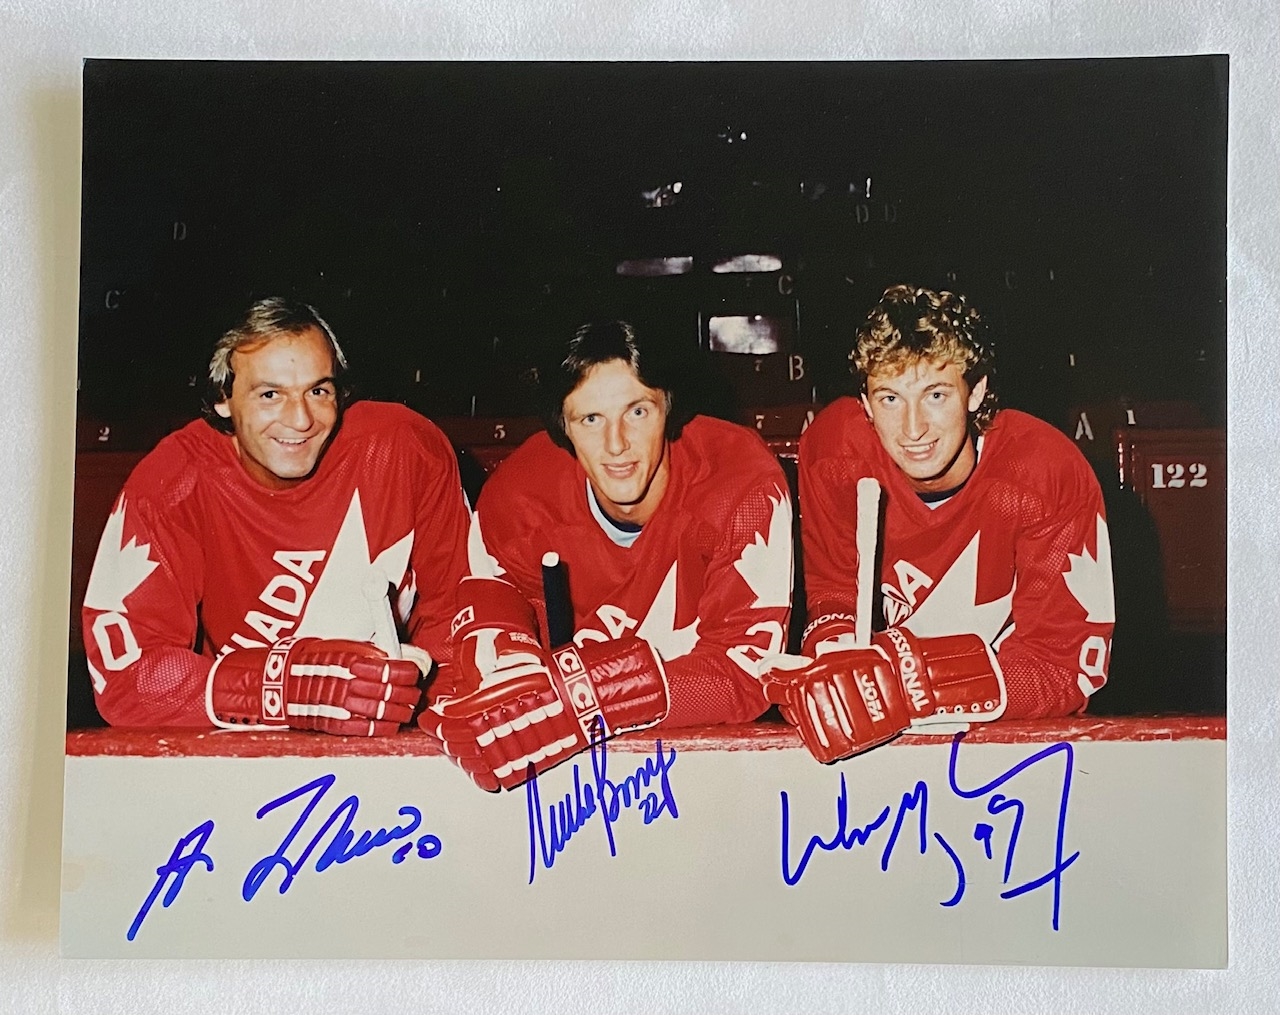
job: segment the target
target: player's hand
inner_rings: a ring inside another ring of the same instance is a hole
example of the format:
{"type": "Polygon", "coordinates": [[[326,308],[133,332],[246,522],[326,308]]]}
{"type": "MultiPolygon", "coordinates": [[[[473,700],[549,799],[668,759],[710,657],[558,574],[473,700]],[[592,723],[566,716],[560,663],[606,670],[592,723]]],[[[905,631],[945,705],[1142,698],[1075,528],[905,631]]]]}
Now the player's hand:
{"type": "Polygon", "coordinates": [[[858,647],[856,639],[856,622],[853,615],[842,613],[828,613],[811,621],[804,630],[801,641],[801,654],[812,659],[829,653],[858,647]]]}
{"type": "Polygon", "coordinates": [[[401,724],[409,721],[420,696],[418,664],[408,659],[393,659],[369,643],[336,639],[302,638],[281,640],[269,649],[240,649],[221,657],[210,671],[206,699],[210,718],[219,726],[273,727],[315,730],[338,735],[377,736],[393,734],[401,724]]]}
{"type": "Polygon", "coordinates": [[[898,735],[911,723],[900,681],[886,655],[874,647],[829,653],[816,660],[801,656],[774,658],[761,675],[766,698],[780,706],[785,719],[797,728],[803,742],[817,760],[826,764],[874,748],[898,735]]]}
{"type": "Polygon", "coordinates": [[[931,730],[961,723],[990,721],[1000,717],[1006,708],[1006,691],[1003,674],[994,651],[976,633],[919,638],[902,628],[889,628],[874,637],[873,643],[882,648],[891,659],[908,695],[912,729],[931,730]]]}
{"type": "Polygon", "coordinates": [[[977,634],[918,639],[901,629],[892,628],[875,636],[870,647],[828,651],[816,659],[802,656],[778,657],[762,662],[761,678],[767,699],[779,705],[786,719],[796,727],[805,745],[818,760],[827,764],[882,745],[910,727],[926,728],[939,723],[982,721],[996,718],[1003,712],[1005,701],[1003,677],[993,654],[977,634]]]}
{"type": "Polygon", "coordinates": [[[536,636],[536,616],[531,606],[514,586],[500,579],[468,578],[461,583],[459,596],[465,603],[453,620],[451,631],[454,642],[454,695],[469,693],[488,686],[528,676],[541,676],[550,679],[551,667],[549,657],[536,636]]]}
{"type": "Polygon", "coordinates": [[[457,664],[477,680],[477,688],[535,674],[550,677],[550,665],[547,653],[536,638],[523,632],[485,628],[469,632],[459,642],[457,664]]]}
{"type": "Polygon", "coordinates": [[[433,705],[419,716],[418,723],[481,788],[490,791],[519,787],[534,773],[540,773],[617,734],[651,726],[665,717],[669,707],[668,683],[660,658],[648,643],[633,636],[610,641],[589,643],[582,647],[564,646],[551,653],[551,671],[532,669],[476,692],[433,705]]]}

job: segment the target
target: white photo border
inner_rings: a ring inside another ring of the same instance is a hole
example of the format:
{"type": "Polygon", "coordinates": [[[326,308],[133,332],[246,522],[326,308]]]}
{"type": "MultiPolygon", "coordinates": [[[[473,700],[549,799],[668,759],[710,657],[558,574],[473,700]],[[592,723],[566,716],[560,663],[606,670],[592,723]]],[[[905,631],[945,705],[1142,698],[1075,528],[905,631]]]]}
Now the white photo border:
{"type": "Polygon", "coordinates": [[[830,3],[801,9],[794,5],[646,4],[606,13],[564,3],[545,9],[511,2],[441,11],[370,2],[317,2],[302,21],[293,7],[249,23],[248,4],[193,2],[171,6],[163,21],[147,10],[57,1],[13,15],[0,46],[5,110],[0,132],[0,225],[8,241],[0,269],[0,334],[10,366],[10,392],[0,411],[18,473],[2,494],[10,530],[0,603],[0,644],[10,646],[0,706],[4,836],[0,841],[0,875],[7,886],[0,940],[0,990],[22,1010],[202,1011],[210,999],[234,994],[246,1010],[276,1011],[297,1001],[304,975],[307,996],[365,1011],[399,1004],[472,1010],[516,998],[538,1010],[940,1010],[1244,1011],[1273,1005],[1278,994],[1272,933],[1280,915],[1271,886],[1280,870],[1275,842],[1277,757],[1268,709],[1238,704],[1274,700],[1270,661],[1277,658],[1276,598],[1271,573],[1278,537],[1267,491],[1276,490],[1278,420],[1265,393],[1274,368],[1273,307],[1278,293],[1276,174],[1277,16],[1266,3],[1244,2],[1222,11],[1213,0],[1117,7],[1099,2],[1019,6],[990,2],[953,4],[940,14],[918,0],[873,12],[830,3]],[[1230,598],[1229,636],[1231,968],[1225,972],[753,964],[535,963],[310,963],[285,973],[280,963],[60,963],[56,956],[65,637],[74,384],[67,371],[76,338],[80,59],[84,56],[246,58],[871,59],[1155,55],[1231,53],[1229,192],[1230,598]]]}

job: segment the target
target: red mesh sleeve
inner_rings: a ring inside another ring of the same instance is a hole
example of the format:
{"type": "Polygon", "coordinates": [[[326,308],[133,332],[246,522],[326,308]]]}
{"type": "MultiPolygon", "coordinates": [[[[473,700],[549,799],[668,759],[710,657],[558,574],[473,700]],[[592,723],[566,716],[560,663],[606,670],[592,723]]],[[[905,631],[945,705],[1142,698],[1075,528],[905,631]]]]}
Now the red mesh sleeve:
{"type": "Polygon", "coordinates": [[[789,493],[781,470],[775,464],[776,476],[770,474],[747,493],[732,510],[715,547],[699,606],[699,640],[690,653],[666,662],[671,692],[671,707],[664,726],[747,722],[757,717],[769,707],[755,671],[760,658],[785,651],[793,576],[792,514],[789,493]]]}

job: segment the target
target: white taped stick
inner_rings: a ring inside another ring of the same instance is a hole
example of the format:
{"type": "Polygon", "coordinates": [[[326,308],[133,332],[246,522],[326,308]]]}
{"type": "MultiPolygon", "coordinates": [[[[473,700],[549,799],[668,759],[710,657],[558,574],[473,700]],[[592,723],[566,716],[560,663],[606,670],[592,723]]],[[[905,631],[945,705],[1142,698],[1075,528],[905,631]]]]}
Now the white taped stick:
{"type": "Polygon", "coordinates": [[[879,510],[881,487],[874,478],[865,477],[858,480],[856,490],[856,526],[855,535],[857,558],[857,601],[855,617],[855,638],[857,647],[868,647],[871,641],[873,591],[875,586],[875,564],[878,542],[879,510]]]}
{"type": "Polygon", "coordinates": [[[370,641],[390,658],[395,659],[401,658],[400,642],[388,593],[388,583],[385,578],[371,577],[364,584],[362,588],[373,630],[370,641]]]}

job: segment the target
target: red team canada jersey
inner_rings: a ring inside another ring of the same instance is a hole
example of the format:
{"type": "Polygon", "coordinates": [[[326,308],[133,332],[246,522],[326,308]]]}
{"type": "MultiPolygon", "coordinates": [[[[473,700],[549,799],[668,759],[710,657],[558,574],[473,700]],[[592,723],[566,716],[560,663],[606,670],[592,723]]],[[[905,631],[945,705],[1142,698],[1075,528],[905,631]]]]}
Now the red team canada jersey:
{"type": "Polygon", "coordinates": [[[921,637],[975,632],[995,647],[1007,683],[1007,718],[1057,716],[1080,712],[1106,679],[1114,617],[1110,545],[1100,489],[1090,467],[1068,439],[1043,421],[1014,410],[1001,410],[981,439],[978,463],[962,490],[933,509],[923,503],[883,448],[858,399],[841,398],[823,411],[805,433],[800,448],[800,489],[809,623],[831,614],[854,615],[856,604],[855,490],[857,479],[870,475],[882,485],[884,506],[879,597],[884,624],[904,627],[921,637]]]}
{"type": "Polygon", "coordinates": [[[719,420],[696,416],[670,446],[670,481],[658,509],[630,548],[614,544],[590,511],[586,475],[573,456],[541,432],[528,440],[498,468],[483,488],[472,524],[470,555],[472,575],[508,579],[545,616],[540,565],[544,552],[555,551],[566,564],[578,645],[630,633],[651,642],[663,659],[672,698],[665,726],[742,722],[757,718],[767,707],[755,670],[760,657],[784,651],[792,588],[792,515],[786,480],[776,460],[753,431],[719,420]]]}
{"type": "Polygon", "coordinates": [[[88,661],[99,711],[111,724],[133,726],[212,726],[205,701],[208,670],[220,652],[270,645],[287,635],[369,640],[385,650],[397,641],[396,620],[412,642],[438,661],[451,659],[448,631],[459,581],[466,572],[467,513],[453,450],[444,435],[425,418],[399,405],[363,401],[350,407],[312,477],[284,491],[272,491],[254,481],[241,465],[233,441],[201,419],[170,435],[140,462],[126,483],[107,522],[85,596],[83,618],[88,661]]]}

